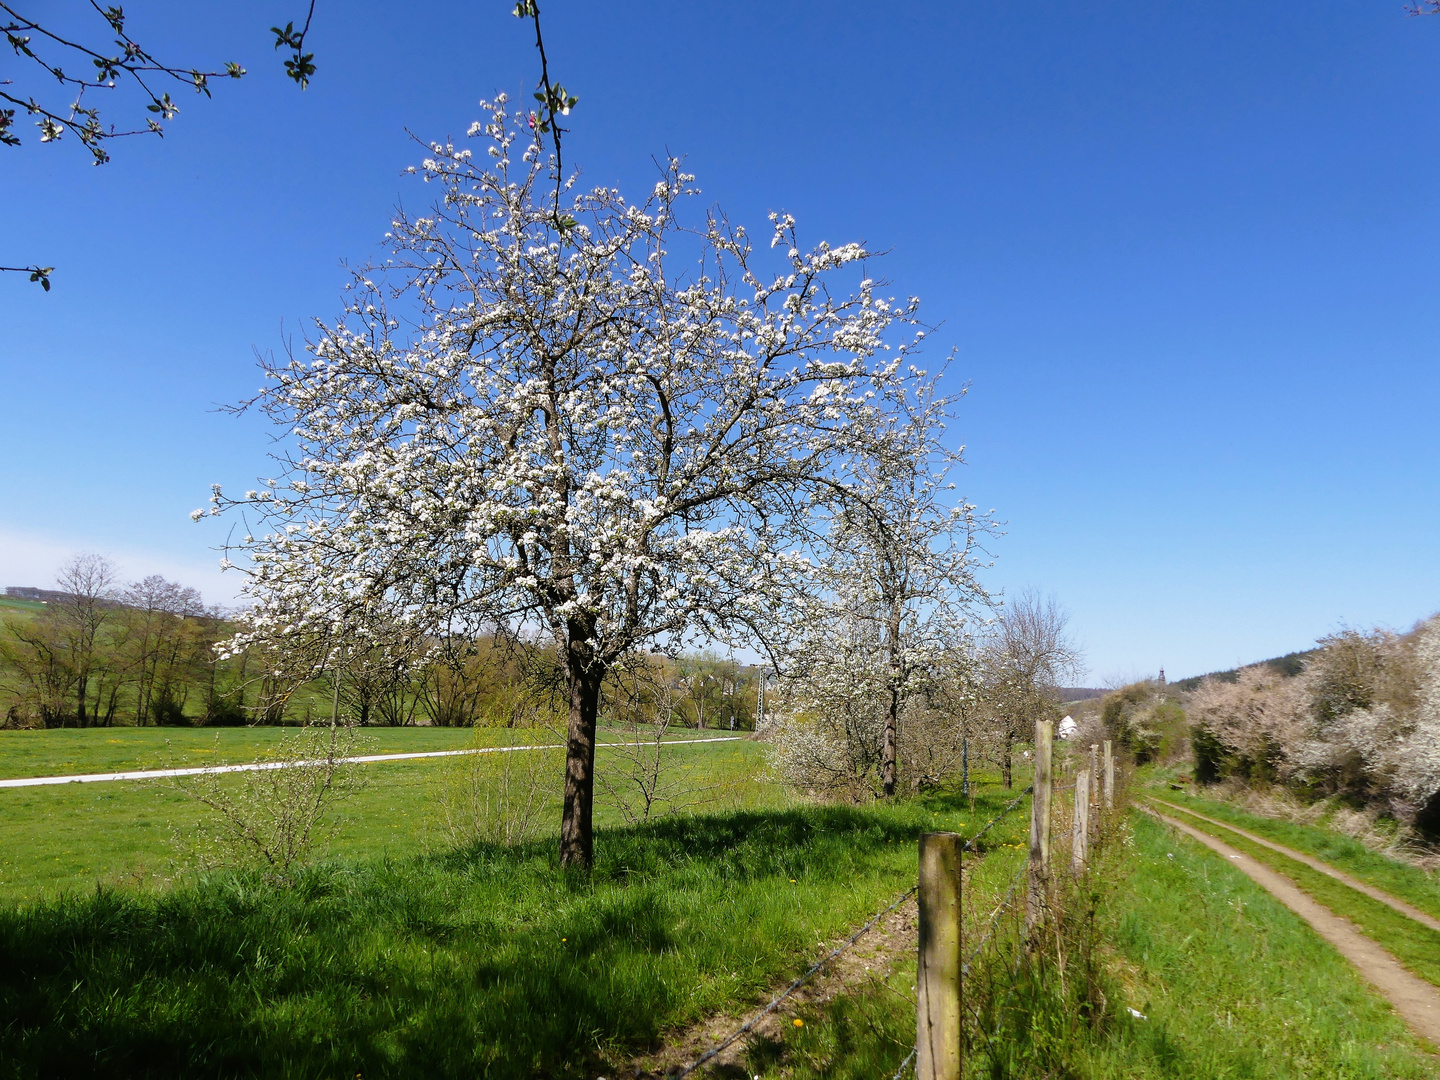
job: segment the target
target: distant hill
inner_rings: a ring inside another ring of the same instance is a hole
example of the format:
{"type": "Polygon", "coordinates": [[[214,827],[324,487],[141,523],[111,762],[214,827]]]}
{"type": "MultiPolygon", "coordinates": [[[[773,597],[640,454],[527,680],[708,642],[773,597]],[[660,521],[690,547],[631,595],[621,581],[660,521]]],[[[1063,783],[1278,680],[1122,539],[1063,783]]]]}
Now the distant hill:
{"type": "MultiPolygon", "coordinates": [[[[1317,647],[1257,662],[1273,669],[1287,677],[1294,677],[1302,671],[1307,660],[1320,651],[1317,647]]],[[[1239,667],[1173,681],[1169,685],[1181,692],[1193,691],[1203,679],[1212,677],[1224,682],[1233,682],[1238,679],[1239,667]]]]}
{"type": "Polygon", "coordinates": [[[42,605],[54,601],[65,599],[66,594],[54,590],[42,589],[31,587],[10,586],[5,588],[5,599],[15,601],[24,601],[42,605]]]}
{"type": "Polygon", "coordinates": [[[1068,703],[1101,697],[1110,691],[1103,688],[1060,687],[1059,691],[1062,701],[1068,703]]]}
{"type": "Polygon", "coordinates": [[[44,610],[47,606],[44,602],[17,598],[9,596],[0,596],[0,610],[22,611],[31,613],[44,610]]]}

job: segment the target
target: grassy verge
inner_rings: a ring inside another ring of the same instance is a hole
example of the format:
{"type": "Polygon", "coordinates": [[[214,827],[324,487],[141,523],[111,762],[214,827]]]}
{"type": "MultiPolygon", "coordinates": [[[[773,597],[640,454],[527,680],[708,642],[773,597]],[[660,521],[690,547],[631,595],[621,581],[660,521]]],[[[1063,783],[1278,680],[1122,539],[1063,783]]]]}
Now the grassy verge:
{"type": "MultiPolygon", "coordinates": [[[[999,792],[981,795],[974,808],[938,796],[868,809],[810,808],[667,819],[636,828],[600,830],[593,875],[562,872],[549,842],[510,849],[483,846],[409,859],[352,859],[312,868],[291,890],[274,889],[244,878],[218,877],[155,895],[105,890],[0,911],[0,1076],[76,1071],[105,1076],[582,1076],[598,1061],[653,1044],[666,1029],[757,999],[815,954],[817,946],[857,924],[914,881],[915,838],[928,828],[965,828],[1004,804],[999,792]]],[[[993,836],[995,844],[1020,842],[1026,819],[1019,814],[993,836]]]]}
{"type": "Polygon", "coordinates": [[[1189,807],[1198,812],[1229,823],[1321,860],[1363,881],[1406,901],[1440,919],[1440,881],[1430,872],[1386,857],[1367,848],[1356,840],[1329,830],[1320,825],[1307,825],[1261,816],[1238,808],[1228,803],[1191,794],[1166,790],[1156,796],[1182,808],[1189,807]]]}
{"type": "Polygon", "coordinates": [[[1117,972],[1128,1005],[1147,1017],[1142,1021],[1122,1011],[1079,1075],[1094,1077],[1257,1078],[1404,1078],[1437,1076],[1436,1067],[1389,1006],[1368,989],[1356,972],[1307,925],[1238,870],[1196,844],[1176,839],[1161,823],[1133,814],[1133,853],[1108,911],[1117,972]]]}
{"type": "MultiPolygon", "coordinates": [[[[753,1040],[744,1056],[747,1076],[791,1080],[872,1080],[892,1076],[916,1043],[915,989],[916,963],[913,953],[907,953],[889,970],[852,979],[837,996],[821,1004],[812,1004],[796,1011],[801,1026],[782,1025],[783,1036],[753,1040]]],[[[1024,807],[982,859],[965,858],[964,941],[974,943],[988,922],[993,906],[1005,895],[1026,857],[1020,833],[1029,826],[1024,807]]]]}
{"type": "MultiPolygon", "coordinates": [[[[966,1077],[1007,1078],[1042,1076],[1095,1080],[1306,1080],[1321,1077],[1351,1080],[1416,1080],[1440,1076],[1440,1069],[1385,1003],[1370,991],[1352,968],[1305,924],[1242,874],[1197,845],[1177,840],[1158,822],[1135,814],[1130,839],[1104,867],[1114,877],[1098,912],[1111,976],[1104,1018],[1092,1025],[1067,1023],[1045,1014],[1045,987],[1025,987],[1029,1020],[1022,1053],[969,1061],[966,1077]]],[[[913,964],[907,962],[884,981],[874,979],[833,1001],[802,1014],[805,1025],[753,1048],[747,1062],[751,1076],[797,1078],[891,1076],[914,1039],[913,964]]]]}
{"type": "Polygon", "coordinates": [[[1183,810],[1176,810],[1179,819],[1264,863],[1292,880],[1315,899],[1335,913],[1351,920],[1368,936],[1392,953],[1406,968],[1427,981],[1440,987],[1440,934],[1414,921],[1384,904],[1293,859],[1255,843],[1231,831],[1186,815],[1183,810]]]}

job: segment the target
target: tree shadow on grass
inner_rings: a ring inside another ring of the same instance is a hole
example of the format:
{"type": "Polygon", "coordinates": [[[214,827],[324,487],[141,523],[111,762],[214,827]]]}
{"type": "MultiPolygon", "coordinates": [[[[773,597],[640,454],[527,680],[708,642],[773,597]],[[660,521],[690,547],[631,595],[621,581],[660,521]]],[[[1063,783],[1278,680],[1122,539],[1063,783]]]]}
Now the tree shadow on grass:
{"type": "Polygon", "coordinates": [[[598,834],[598,867],[588,875],[563,871],[550,843],[509,848],[483,845],[417,858],[319,866],[285,890],[241,876],[209,878],[160,897],[107,891],[0,911],[0,1076],[524,1077],[585,1075],[607,1056],[655,1044],[665,1027],[753,999],[814,949],[813,909],[847,920],[909,878],[916,836],[957,806],[942,795],[882,808],[823,807],[667,819],[598,834]]]}

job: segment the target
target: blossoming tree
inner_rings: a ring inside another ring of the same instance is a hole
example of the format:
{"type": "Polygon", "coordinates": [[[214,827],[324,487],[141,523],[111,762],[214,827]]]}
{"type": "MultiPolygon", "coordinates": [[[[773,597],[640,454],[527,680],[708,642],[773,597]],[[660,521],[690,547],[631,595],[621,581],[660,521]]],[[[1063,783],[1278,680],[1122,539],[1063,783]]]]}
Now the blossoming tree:
{"type": "Polygon", "coordinates": [[[866,777],[872,777],[881,796],[896,794],[901,722],[908,712],[916,725],[964,713],[962,698],[970,689],[971,634],[977,610],[989,601],[974,575],[981,552],[978,541],[990,527],[989,519],[964,500],[953,500],[950,473],[963,459],[959,450],[945,446],[945,427],[955,401],[938,393],[938,379],[913,370],[911,382],[889,387],[889,407],[872,431],[868,451],[851,462],[851,484],[828,489],[823,500],[827,524],[818,565],[825,590],[811,599],[788,652],[788,684],[793,703],[811,715],[812,725],[788,730],[790,746],[779,748],[782,771],[802,785],[864,789],[866,777]]]}
{"type": "Polygon", "coordinates": [[[343,318],[318,327],[307,357],[269,366],[269,386],[255,401],[290,440],[281,475],[234,502],[216,490],[211,513],[239,505],[264,525],[246,538],[254,623],[242,640],[342,642],[371,626],[408,627],[418,636],[457,624],[534,629],[554,638],[568,682],[569,720],[561,852],[566,865],[589,865],[597,708],[604,674],[636,646],[761,635],[805,573],[806,525],[821,492],[848,484],[847,466],[875,442],[915,341],[916,300],[888,301],[858,265],[869,253],[858,244],[800,250],[791,217],[772,215],[774,253],[755,252],[744,230],[712,210],[689,227],[678,217],[694,180],[672,159],[645,200],[633,205],[610,187],[581,192],[568,180],[557,208],[553,165],[532,125],[500,97],[470,132],[488,156],[477,163],[470,149],[436,144],[418,172],[442,193],[430,214],[399,217],[389,235],[391,259],[358,274],[343,318]]]}

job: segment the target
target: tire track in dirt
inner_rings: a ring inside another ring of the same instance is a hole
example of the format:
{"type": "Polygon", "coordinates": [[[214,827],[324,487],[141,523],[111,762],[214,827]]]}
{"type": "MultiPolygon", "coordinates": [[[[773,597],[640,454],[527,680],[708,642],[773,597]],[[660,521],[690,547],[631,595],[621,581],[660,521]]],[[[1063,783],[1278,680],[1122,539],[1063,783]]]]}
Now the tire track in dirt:
{"type": "Polygon", "coordinates": [[[1332,878],[1431,929],[1440,932],[1440,921],[1423,911],[1377,888],[1355,878],[1314,857],[1279,844],[1229,823],[1208,817],[1186,807],[1180,806],[1154,796],[1145,796],[1152,801],[1186,815],[1227,830],[1252,842],[1286,856],[1332,878]]]}
{"type": "Polygon", "coordinates": [[[1393,1007],[1414,1033],[1440,1049],[1440,991],[1406,970],[1393,955],[1356,929],[1352,923],[1336,915],[1304,892],[1288,878],[1255,859],[1198,829],[1146,807],[1153,816],[1224,857],[1312,927],[1320,936],[1336,948],[1393,1007]]]}
{"type": "MultiPolygon", "coordinates": [[[[732,1045],[706,1065],[713,1075],[739,1078],[751,1075],[740,1067],[753,1040],[782,1041],[797,1012],[821,1006],[841,995],[849,995],[884,983],[901,959],[914,953],[918,940],[918,905],[913,898],[882,918],[859,946],[834,959],[815,979],[795,993],[782,1009],[762,1020],[750,1037],[732,1045]]],[[[664,1045],[656,1050],[611,1063],[612,1070],[604,1075],[647,1080],[662,1078],[703,1054],[742,1023],[745,1015],[717,1014],[682,1031],[671,1033],[664,1045]]]]}

